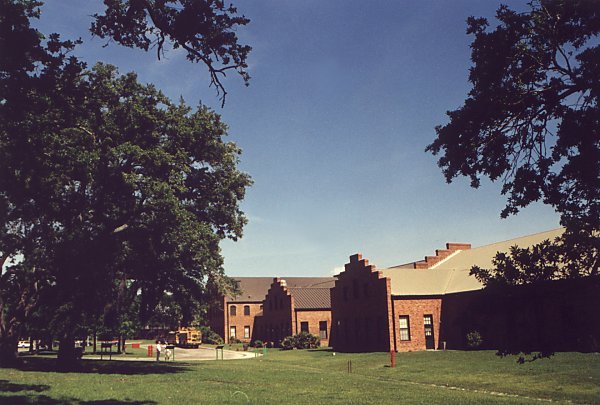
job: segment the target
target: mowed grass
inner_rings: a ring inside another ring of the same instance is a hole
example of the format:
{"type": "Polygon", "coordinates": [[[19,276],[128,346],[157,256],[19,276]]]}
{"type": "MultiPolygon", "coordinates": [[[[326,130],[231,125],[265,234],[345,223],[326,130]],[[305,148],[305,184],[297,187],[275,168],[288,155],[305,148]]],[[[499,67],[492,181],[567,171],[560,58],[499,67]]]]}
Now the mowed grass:
{"type": "Polygon", "coordinates": [[[200,403],[251,404],[292,403],[316,404],[327,403],[359,404],[424,403],[532,403],[542,400],[567,401],[578,403],[600,403],[600,354],[563,353],[519,365],[514,357],[500,358],[490,351],[472,352],[420,352],[396,354],[396,368],[389,368],[389,353],[347,354],[333,353],[327,350],[307,351],[286,351],[270,350],[266,356],[247,360],[223,361],[208,361],[193,363],[168,363],[85,360],[76,371],[54,372],[54,360],[47,358],[30,358],[21,369],[0,369],[0,402],[5,403],[109,403],[171,403],[175,404],[200,403]],[[352,372],[348,373],[348,361],[352,361],[352,372]]]}

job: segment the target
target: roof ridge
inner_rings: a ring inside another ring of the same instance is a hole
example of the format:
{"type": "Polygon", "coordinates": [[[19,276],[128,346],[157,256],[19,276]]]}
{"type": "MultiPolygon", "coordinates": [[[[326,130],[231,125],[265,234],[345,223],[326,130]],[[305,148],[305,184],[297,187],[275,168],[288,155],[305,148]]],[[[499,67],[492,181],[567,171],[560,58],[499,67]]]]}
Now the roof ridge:
{"type": "MultiPolygon", "coordinates": [[[[441,265],[443,263],[447,261],[451,258],[455,256],[459,253],[463,251],[464,250],[456,250],[451,253],[451,254],[447,256],[443,259],[428,268],[431,269],[435,269],[441,265]]],[[[469,250],[471,249],[466,249],[469,250]]]]}
{"type": "Polygon", "coordinates": [[[448,288],[452,279],[453,279],[456,271],[456,269],[452,268],[454,269],[450,269],[450,274],[446,282],[446,284],[444,287],[442,294],[443,295],[447,294],[448,288]]]}
{"type": "Polygon", "coordinates": [[[287,288],[304,289],[330,289],[330,287],[318,286],[293,286],[287,288]]]}
{"type": "Polygon", "coordinates": [[[566,228],[562,227],[552,229],[548,230],[520,236],[509,239],[494,242],[472,248],[471,250],[476,249],[488,247],[498,244],[500,244],[512,241],[518,239],[526,238],[547,233],[554,232],[559,230],[563,230],[566,228]]]}

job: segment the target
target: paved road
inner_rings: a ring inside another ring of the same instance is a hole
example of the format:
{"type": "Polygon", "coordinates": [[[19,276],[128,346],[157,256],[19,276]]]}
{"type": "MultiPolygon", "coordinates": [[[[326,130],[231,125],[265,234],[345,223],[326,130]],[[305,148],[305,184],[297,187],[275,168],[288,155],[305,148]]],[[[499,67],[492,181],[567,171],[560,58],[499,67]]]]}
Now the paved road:
{"type": "MultiPolygon", "coordinates": [[[[202,347],[196,349],[191,349],[175,348],[175,361],[180,361],[184,362],[191,361],[201,361],[216,360],[216,353],[214,348],[202,347]]],[[[255,352],[248,352],[227,350],[223,350],[223,354],[224,360],[244,359],[255,358],[255,352]]],[[[113,354],[112,359],[115,360],[138,361],[156,361],[156,357],[136,357],[124,356],[113,354]]],[[[82,358],[85,359],[100,359],[100,355],[87,355],[82,358]]],[[[161,356],[161,362],[165,357],[161,356]]],[[[221,357],[219,352],[219,354],[219,360],[221,357]]],[[[104,359],[108,359],[105,355],[104,359]]]]}

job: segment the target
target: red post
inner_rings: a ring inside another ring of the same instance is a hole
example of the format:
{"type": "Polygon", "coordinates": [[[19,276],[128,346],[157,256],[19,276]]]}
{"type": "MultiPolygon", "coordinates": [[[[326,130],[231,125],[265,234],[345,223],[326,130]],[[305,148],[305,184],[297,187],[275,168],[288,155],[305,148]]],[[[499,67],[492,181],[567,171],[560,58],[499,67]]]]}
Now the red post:
{"type": "Polygon", "coordinates": [[[390,356],[391,368],[394,368],[395,366],[395,351],[393,350],[390,351],[390,356]]]}
{"type": "Polygon", "coordinates": [[[147,354],[148,357],[153,357],[153,347],[152,345],[148,345],[147,354]]]}

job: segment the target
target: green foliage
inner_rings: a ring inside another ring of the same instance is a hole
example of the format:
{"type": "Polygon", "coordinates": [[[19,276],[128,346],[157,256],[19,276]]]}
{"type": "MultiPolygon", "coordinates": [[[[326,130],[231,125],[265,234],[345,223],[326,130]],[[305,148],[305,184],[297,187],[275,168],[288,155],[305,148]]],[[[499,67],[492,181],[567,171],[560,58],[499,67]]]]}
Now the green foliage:
{"type": "Polygon", "coordinates": [[[531,284],[539,281],[566,278],[570,276],[568,267],[562,266],[563,261],[561,251],[556,245],[547,240],[546,241],[528,248],[522,248],[515,246],[511,247],[510,253],[498,252],[492,261],[493,265],[493,269],[485,269],[475,266],[471,269],[471,273],[486,285],[500,284],[513,285],[531,284]]]}
{"type": "Polygon", "coordinates": [[[91,29],[92,33],[102,38],[109,38],[127,47],[136,47],[147,51],[155,46],[159,60],[163,53],[165,41],[169,41],[174,49],[182,48],[186,51],[187,59],[193,62],[201,62],[209,69],[211,84],[215,86],[223,104],[227,93],[220,80],[230,70],[236,71],[248,85],[250,77],[247,71],[247,57],[251,49],[250,45],[239,45],[236,30],[238,26],[244,26],[251,21],[245,17],[237,15],[237,9],[231,4],[227,6],[222,1],[210,0],[187,1],[183,0],[170,0],[153,2],[141,0],[105,0],[106,9],[103,14],[95,14],[91,29]]]}
{"type": "Polygon", "coordinates": [[[302,332],[292,336],[285,337],[281,342],[281,347],[285,350],[289,350],[294,348],[299,349],[314,349],[320,346],[320,341],[319,337],[311,334],[307,332],[302,332]]]}
{"type": "Polygon", "coordinates": [[[290,350],[296,348],[298,344],[297,339],[297,335],[293,335],[295,336],[288,336],[284,338],[281,342],[281,348],[284,350],[290,350]]]}
{"type": "Polygon", "coordinates": [[[263,348],[264,346],[264,342],[262,340],[256,339],[252,344],[253,347],[258,348],[263,348]]]}
{"type": "Polygon", "coordinates": [[[483,344],[483,340],[480,333],[477,331],[472,331],[468,333],[467,333],[466,337],[467,345],[470,349],[477,349],[483,344]]]}
{"type": "MultiPolygon", "coordinates": [[[[0,0],[3,11],[0,17],[0,142],[0,244],[2,260],[23,255],[23,263],[10,265],[8,274],[28,275],[29,284],[18,287],[33,302],[11,309],[21,324],[38,304],[46,305],[47,323],[60,338],[69,343],[80,330],[97,328],[96,319],[117,332],[136,323],[131,311],[137,312],[145,322],[167,291],[171,293],[183,319],[193,317],[191,301],[210,298],[210,291],[222,291],[230,282],[223,272],[219,243],[224,238],[238,239],[246,220],[238,205],[251,181],[248,175],[237,170],[240,151],[235,144],[223,141],[228,129],[219,116],[203,105],[194,110],[183,102],[173,103],[153,86],[139,83],[134,73],[120,75],[115,67],[99,63],[91,69],[71,54],[76,44],[53,34],[42,44],[41,34],[29,26],[29,18],[35,16],[35,3],[0,0]]],[[[0,282],[1,306],[8,302],[11,282],[3,274],[0,282]]],[[[5,331],[11,320],[2,314],[1,324],[5,331]]]]}
{"type": "Polygon", "coordinates": [[[203,343],[212,344],[216,344],[218,345],[223,344],[223,339],[215,332],[209,327],[207,326],[200,326],[199,329],[201,331],[202,335],[202,341],[203,343]]]}
{"type": "Polygon", "coordinates": [[[597,41],[600,30],[600,9],[595,1],[540,0],[530,2],[530,12],[518,13],[505,6],[499,8],[496,16],[500,24],[494,29],[489,29],[487,19],[469,17],[467,32],[475,37],[471,46],[473,66],[468,77],[473,86],[463,106],[448,113],[450,123],[436,128],[437,138],[426,150],[441,156],[438,162],[448,182],[459,176],[470,177],[472,187],[479,187],[481,177],[503,181],[502,194],[508,195],[507,207],[501,213],[505,217],[538,200],[554,207],[561,215],[561,223],[568,229],[555,246],[562,252],[551,251],[545,246],[536,247],[558,257],[567,269],[559,275],[569,277],[598,275],[598,251],[600,232],[600,139],[597,135],[600,113],[598,102],[600,95],[600,46],[597,41]]]}

